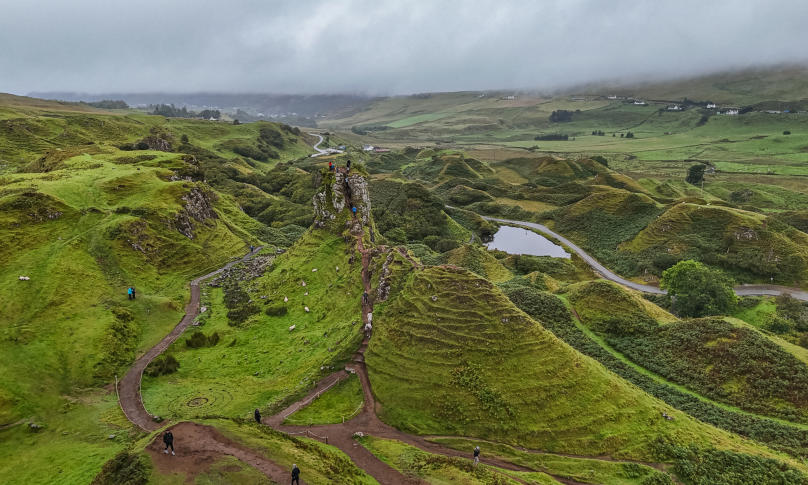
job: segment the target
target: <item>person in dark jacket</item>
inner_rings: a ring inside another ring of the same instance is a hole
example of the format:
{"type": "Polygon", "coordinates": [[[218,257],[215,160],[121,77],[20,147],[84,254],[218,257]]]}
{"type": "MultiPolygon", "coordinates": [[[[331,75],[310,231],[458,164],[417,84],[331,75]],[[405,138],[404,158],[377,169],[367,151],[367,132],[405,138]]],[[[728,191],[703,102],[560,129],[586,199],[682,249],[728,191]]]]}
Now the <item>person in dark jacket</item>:
{"type": "Polygon", "coordinates": [[[291,484],[294,485],[299,485],[300,483],[300,470],[295,463],[293,466],[291,474],[291,479],[292,477],[291,484]]]}
{"type": "Polygon", "coordinates": [[[259,409],[256,408],[254,412],[254,417],[256,422],[260,424],[261,422],[261,415],[259,409]]]}
{"type": "Polygon", "coordinates": [[[132,288],[132,298],[133,300],[136,299],[136,290],[133,286],[132,288]]]}
{"type": "Polygon", "coordinates": [[[351,167],[351,161],[352,160],[348,159],[346,165],[347,172],[349,172],[351,167]]]}
{"type": "Polygon", "coordinates": [[[173,438],[174,440],[173,433],[169,430],[164,433],[163,437],[163,441],[165,445],[164,453],[168,455],[169,446],[171,449],[171,456],[175,455],[173,443],[173,438]]]}
{"type": "Polygon", "coordinates": [[[474,464],[475,466],[479,463],[480,447],[478,446],[477,445],[474,449],[473,455],[474,457],[474,464]]]}

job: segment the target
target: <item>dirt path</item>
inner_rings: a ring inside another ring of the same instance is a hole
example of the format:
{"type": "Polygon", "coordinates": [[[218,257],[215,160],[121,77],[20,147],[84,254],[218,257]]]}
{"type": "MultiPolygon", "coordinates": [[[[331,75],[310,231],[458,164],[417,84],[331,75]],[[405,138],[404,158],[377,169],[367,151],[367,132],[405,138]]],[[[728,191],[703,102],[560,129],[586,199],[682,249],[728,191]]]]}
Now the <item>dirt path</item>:
{"type": "Polygon", "coordinates": [[[182,473],[186,478],[186,482],[191,481],[197,475],[205,471],[215,460],[224,456],[232,456],[258,470],[276,483],[289,483],[291,476],[291,471],[267,459],[258,453],[229,439],[212,427],[190,422],[182,422],[170,428],[175,436],[174,444],[176,456],[163,453],[164,445],[159,434],[146,449],[150,456],[153,464],[162,474],[182,473]]]}
{"type": "Polygon", "coordinates": [[[126,374],[118,383],[119,402],[124,413],[130,421],[146,431],[153,431],[162,426],[155,422],[143,405],[140,390],[142,377],[142,373],[151,361],[167,349],[184,331],[192,323],[199,313],[200,291],[200,283],[205,280],[217,275],[237,263],[245,261],[254,256],[263,247],[258,247],[240,259],[229,262],[221,268],[205,275],[190,281],[191,298],[185,309],[185,313],[182,319],[169,334],[135,361],[126,374]]]}

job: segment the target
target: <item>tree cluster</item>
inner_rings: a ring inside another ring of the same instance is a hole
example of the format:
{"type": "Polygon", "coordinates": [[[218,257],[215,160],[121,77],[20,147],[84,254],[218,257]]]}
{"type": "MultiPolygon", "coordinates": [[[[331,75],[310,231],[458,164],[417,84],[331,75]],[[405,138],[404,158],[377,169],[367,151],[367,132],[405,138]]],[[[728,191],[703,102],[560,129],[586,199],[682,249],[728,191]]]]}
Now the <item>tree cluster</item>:
{"type": "Polygon", "coordinates": [[[565,110],[557,110],[552,112],[549,118],[550,122],[571,122],[573,117],[573,111],[565,110]]]}

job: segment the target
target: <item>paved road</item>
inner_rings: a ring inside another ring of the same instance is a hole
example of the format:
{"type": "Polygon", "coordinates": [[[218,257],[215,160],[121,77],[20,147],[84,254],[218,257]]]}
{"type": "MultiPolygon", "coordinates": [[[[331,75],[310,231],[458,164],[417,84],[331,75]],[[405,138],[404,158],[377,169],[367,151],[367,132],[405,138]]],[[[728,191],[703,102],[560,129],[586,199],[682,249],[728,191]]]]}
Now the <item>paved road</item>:
{"type": "Polygon", "coordinates": [[[320,134],[314,133],[309,133],[311,135],[319,137],[319,141],[311,147],[317,151],[317,153],[311,155],[311,157],[317,157],[323,155],[343,153],[344,151],[331,148],[322,149],[318,147],[324,140],[320,134]]]}
{"type": "Polygon", "coordinates": [[[314,146],[313,144],[313,149],[317,151],[318,153],[311,156],[316,156],[324,154],[328,153],[326,152],[328,151],[319,148],[319,145],[324,141],[323,137],[319,134],[313,133],[308,133],[311,135],[316,136],[320,139],[319,140],[314,146]]]}
{"type": "MultiPolygon", "coordinates": [[[[622,285],[642,292],[656,294],[666,294],[666,291],[655,286],[640,284],[627,280],[612,272],[579,247],[567,239],[541,224],[529,222],[495,218],[481,215],[484,219],[504,224],[528,227],[550,236],[556,239],[573,251],[585,261],[596,271],[601,274],[604,278],[622,285]]],[[[799,300],[808,301],[808,292],[795,288],[773,285],[740,285],[733,288],[737,296],[775,296],[786,293],[799,300]]]]}

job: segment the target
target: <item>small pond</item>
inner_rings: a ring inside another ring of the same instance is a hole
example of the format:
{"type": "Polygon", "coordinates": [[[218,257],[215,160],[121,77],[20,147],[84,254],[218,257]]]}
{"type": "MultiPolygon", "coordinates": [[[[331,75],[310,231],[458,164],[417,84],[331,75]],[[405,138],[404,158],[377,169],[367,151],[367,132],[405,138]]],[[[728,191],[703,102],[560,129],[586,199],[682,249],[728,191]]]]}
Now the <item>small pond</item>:
{"type": "Polygon", "coordinates": [[[494,249],[504,251],[510,254],[526,254],[538,256],[547,256],[563,258],[570,258],[570,254],[566,252],[564,248],[552,242],[548,239],[534,232],[521,228],[503,225],[495,234],[492,241],[485,245],[490,249],[494,249]]]}

